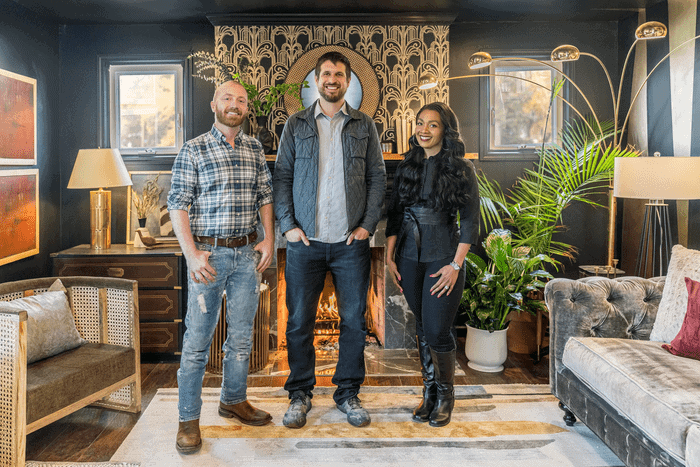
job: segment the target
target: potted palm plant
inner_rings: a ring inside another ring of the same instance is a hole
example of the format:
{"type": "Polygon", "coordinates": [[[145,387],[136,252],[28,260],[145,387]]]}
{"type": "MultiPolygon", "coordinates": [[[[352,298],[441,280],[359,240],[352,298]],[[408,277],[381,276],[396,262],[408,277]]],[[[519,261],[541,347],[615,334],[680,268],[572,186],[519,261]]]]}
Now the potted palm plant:
{"type": "Polygon", "coordinates": [[[531,255],[531,248],[522,246],[517,247],[513,244],[511,231],[503,229],[494,229],[483,243],[487,261],[472,252],[466,256],[466,282],[460,305],[460,313],[467,326],[467,337],[465,349],[469,367],[481,371],[494,372],[503,370],[502,365],[507,356],[507,342],[506,333],[510,312],[525,312],[535,314],[539,308],[544,306],[541,301],[531,298],[529,293],[545,286],[543,280],[553,276],[542,268],[545,263],[553,264],[554,260],[544,254],[531,255]]]}

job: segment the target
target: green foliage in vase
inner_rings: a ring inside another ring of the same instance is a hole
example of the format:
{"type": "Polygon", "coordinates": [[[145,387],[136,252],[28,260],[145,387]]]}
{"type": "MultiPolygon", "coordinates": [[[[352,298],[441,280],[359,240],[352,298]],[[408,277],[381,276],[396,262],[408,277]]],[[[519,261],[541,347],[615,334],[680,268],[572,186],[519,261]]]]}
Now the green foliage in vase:
{"type": "Polygon", "coordinates": [[[636,157],[640,153],[631,147],[625,148],[616,147],[606,142],[615,130],[612,122],[601,122],[599,135],[592,132],[593,124],[580,120],[568,124],[560,134],[560,143],[543,146],[537,152],[539,157],[533,169],[525,169],[507,194],[502,189],[496,181],[490,180],[482,173],[478,174],[482,218],[487,231],[497,228],[509,228],[512,232],[514,247],[526,246],[535,254],[544,254],[555,259],[555,264],[561,264],[560,258],[573,259],[577,251],[576,247],[565,242],[553,240],[553,235],[566,229],[562,221],[562,212],[574,202],[606,208],[596,201],[599,195],[606,194],[613,175],[615,157],[636,157]]]}
{"type": "Polygon", "coordinates": [[[552,278],[551,274],[542,269],[545,263],[555,263],[550,257],[544,254],[531,255],[531,249],[521,246],[514,246],[510,231],[503,229],[494,229],[482,244],[487,256],[487,261],[470,251],[466,258],[466,283],[461,299],[458,319],[473,327],[491,332],[506,329],[508,322],[508,314],[512,311],[520,312],[524,311],[534,314],[540,309],[544,309],[544,305],[541,301],[532,299],[529,293],[544,287],[543,280],[552,278]]]}

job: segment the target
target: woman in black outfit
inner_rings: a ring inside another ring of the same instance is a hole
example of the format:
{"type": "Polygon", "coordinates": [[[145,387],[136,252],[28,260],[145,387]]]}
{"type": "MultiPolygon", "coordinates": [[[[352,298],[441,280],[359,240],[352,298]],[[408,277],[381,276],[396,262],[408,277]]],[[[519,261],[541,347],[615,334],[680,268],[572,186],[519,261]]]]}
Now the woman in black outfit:
{"type": "Polygon", "coordinates": [[[416,330],[424,387],[423,400],[413,413],[413,420],[439,427],[449,424],[454,404],[454,383],[456,340],[452,332],[453,324],[464,286],[465,276],[463,263],[471,244],[477,241],[479,222],[479,201],[477,181],[472,163],[464,158],[465,146],[459,136],[457,119],[453,111],[444,103],[437,102],[424,105],[417,114],[415,134],[409,138],[410,148],[397,168],[389,207],[386,231],[387,243],[387,265],[394,281],[403,293],[416,319],[416,330]]]}

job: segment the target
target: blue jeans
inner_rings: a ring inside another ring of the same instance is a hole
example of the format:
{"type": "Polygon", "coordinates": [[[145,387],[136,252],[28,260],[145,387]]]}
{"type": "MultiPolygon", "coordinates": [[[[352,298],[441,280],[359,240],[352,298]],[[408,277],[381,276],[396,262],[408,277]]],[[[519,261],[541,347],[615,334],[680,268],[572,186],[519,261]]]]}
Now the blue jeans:
{"type": "Polygon", "coordinates": [[[349,246],[344,242],[330,244],[314,241],[307,247],[301,242],[288,243],[285,272],[286,288],[286,302],[289,313],[286,334],[290,373],[284,388],[291,393],[300,389],[310,396],[315,383],[315,352],[313,344],[313,333],[319,297],[323,289],[327,271],[331,272],[335,289],[340,318],[339,356],[332,382],[337,386],[334,396],[335,402],[339,404],[358,394],[365,377],[364,351],[366,334],[365,312],[369,285],[370,261],[369,240],[354,241],[349,246]]]}
{"type": "Polygon", "coordinates": [[[188,277],[188,301],[185,321],[186,329],[184,336],[180,366],[178,371],[179,403],[179,422],[200,419],[202,401],[201,396],[204,374],[214,333],[220,316],[223,292],[227,295],[227,337],[223,347],[224,354],[221,402],[225,404],[236,404],[246,400],[247,379],[254,321],[259,299],[261,274],[256,271],[260,253],[254,250],[252,244],[236,248],[218,247],[197,243],[197,249],[213,252],[208,259],[217,274],[213,283],[197,283],[188,277]]]}

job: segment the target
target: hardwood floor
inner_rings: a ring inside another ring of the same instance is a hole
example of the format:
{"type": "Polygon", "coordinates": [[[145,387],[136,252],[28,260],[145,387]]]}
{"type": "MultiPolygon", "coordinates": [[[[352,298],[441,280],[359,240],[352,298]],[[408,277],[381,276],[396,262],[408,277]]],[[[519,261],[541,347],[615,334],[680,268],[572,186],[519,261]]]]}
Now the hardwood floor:
{"type": "MultiPolygon", "coordinates": [[[[91,462],[108,461],[127,436],[141,414],[131,414],[98,408],[87,407],[27,436],[27,459],[36,461],[91,462]]],[[[490,374],[474,371],[467,367],[463,351],[464,343],[463,337],[459,342],[458,361],[465,374],[456,378],[455,383],[460,385],[505,384],[521,383],[526,384],[548,384],[549,359],[547,355],[537,363],[528,355],[510,353],[503,372],[490,374]]],[[[178,363],[166,362],[164,363],[141,363],[142,381],[142,409],[145,410],[159,388],[177,388],[177,373],[178,363]]],[[[369,375],[365,385],[389,386],[396,385],[421,385],[420,376],[395,376],[369,375]]],[[[278,376],[250,376],[248,386],[282,386],[285,378],[278,376]]],[[[222,377],[206,374],[204,382],[204,387],[220,387],[222,377]]],[[[331,386],[330,376],[322,376],[318,378],[318,386],[331,386]]]]}

